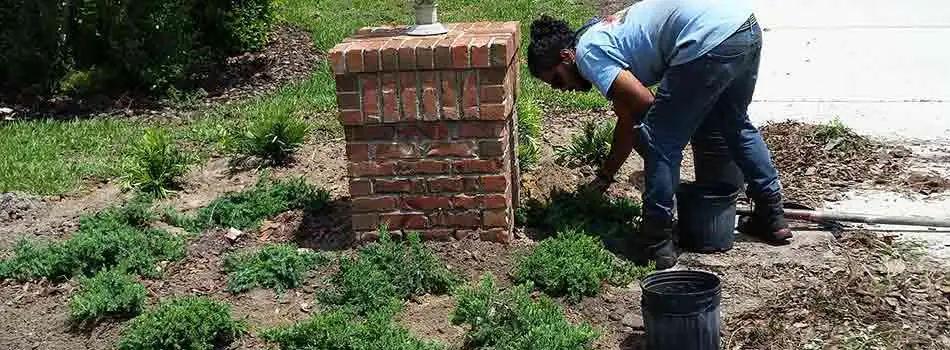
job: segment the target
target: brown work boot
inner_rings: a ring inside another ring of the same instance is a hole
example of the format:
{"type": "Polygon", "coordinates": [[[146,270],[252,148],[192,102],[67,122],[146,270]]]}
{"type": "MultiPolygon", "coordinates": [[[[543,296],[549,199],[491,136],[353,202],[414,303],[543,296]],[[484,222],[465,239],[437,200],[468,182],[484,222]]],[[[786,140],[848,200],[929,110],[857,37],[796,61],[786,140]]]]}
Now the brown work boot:
{"type": "Polygon", "coordinates": [[[787,240],[792,238],[793,234],[789,226],[784,217],[783,201],[780,193],[768,197],[755,199],[753,204],[754,208],[751,217],[747,218],[738,225],[738,231],[744,234],[758,238],[772,244],[787,244],[787,240]]]}

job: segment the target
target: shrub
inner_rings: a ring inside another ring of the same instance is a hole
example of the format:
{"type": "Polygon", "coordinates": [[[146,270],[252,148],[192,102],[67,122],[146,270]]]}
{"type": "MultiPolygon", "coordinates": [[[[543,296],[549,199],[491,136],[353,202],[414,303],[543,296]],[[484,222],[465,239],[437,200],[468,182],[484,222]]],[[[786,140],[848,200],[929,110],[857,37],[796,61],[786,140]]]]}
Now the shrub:
{"type": "Polygon", "coordinates": [[[236,139],[236,152],[243,156],[256,156],[268,163],[279,165],[285,164],[292,158],[293,154],[305,140],[309,132],[309,124],[301,118],[292,116],[289,109],[271,106],[258,118],[250,123],[243,134],[239,135],[236,139]]]}
{"type": "Polygon", "coordinates": [[[530,283],[516,286],[508,290],[502,291],[496,288],[493,277],[487,273],[477,285],[464,287],[456,291],[457,306],[452,316],[452,323],[458,325],[465,324],[471,328],[466,335],[467,349],[502,349],[519,350],[548,349],[570,350],[590,349],[598,334],[587,323],[577,326],[569,323],[560,307],[551,299],[543,295],[535,297],[531,295],[533,287],[530,283]]]}
{"type": "Polygon", "coordinates": [[[600,236],[608,245],[617,239],[627,237],[637,232],[640,209],[638,204],[627,198],[612,198],[596,192],[580,189],[575,192],[556,190],[551,192],[547,203],[536,200],[530,200],[525,214],[529,226],[537,227],[549,232],[554,232],[575,229],[600,236]]]}
{"type": "Polygon", "coordinates": [[[170,138],[163,130],[154,128],[146,131],[142,138],[137,144],[133,145],[125,168],[126,173],[122,180],[125,187],[139,190],[162,197],[166,196],[171,193],[177,179],[186,172],[189,160],[178,148],[170,138]]]}
{"type": "Polygon", "coordinates": [[[277,5],[275,0],[243,0],[239,1],[225,0],[213,0],[207,2],[201,17],[204,23],[206,35],[210,43],[226,53],[230,54],[247,51],[255,51],[263,49],[267,41],[268,35],[275,19],[277,5]]]}
{"type": "Polygon", "coordinates": [[[534,100],[527,98],[520,98],[517,103],[517,118],[518,136],[518,154],[519,164],[521,168],[527,170],[535,166],[540,158],[540,148],[538,142],[541,132],[541,109],[534,100]]]}
{"type": "Polygon", "coordinates": [[[75,322],[90,321],[96,321],[108,316],[119,315],[136,315],[142,310],[147,294],[145,287],[135,281],[133,277],[121,271],[113,269],[101,271],[91,278],[85,278],[80,281],[80,292],[72,297],[70,301],[70,318],[75,322]]]}
{"type": "Polygon", "coordinates": [[[164,231],[146,228],[150,215],[145,213],[142,205],[134,203],[122,207],[106,209],[99,213],[81,218],[79,229],[67,240],[43,245],[28,241],[20,241],[16,246],[13,257],[6,261],[0,262],[0,278],[9,278],[19,280],[29,280],[44,277],[50,279],[61,279],[79,275],[90,276],[104,269],[118,268],[124,271],[149,277],[156,277],[161,273],[156,264],[162,261],[178,260],[184,253],[183,240],[164,231]]]}
{"type": "Polygon", "coordinates": [[[228,274],[229,280],[228,289],[232,292],[242,292],[257,286],[276,289],[280,294],[287,289],[297,288],[306,277],[309,271],[323,260],[323,256],[310,250],[302,250],[288,244],[280,244],[276,245],[268,245],[255,252],[237,253],[226,256],[224,262],[224,267],[228,274]]]}
{"type": "Polygon", "coordinates": [[[568,146],[556,146],[555,150],[556,162],[564,164],[574,167],[581,166],[593,166],[598,167],[603,165],[609,155],[613,138],[614,126],[614,122],[606,122],[598,123],[595,121],[588,121],[583,125],[581,133],[572,135],[571,142],[568,146]]]}
{"type": "Polygon", "coordinates": [[[329,193],[305,182],[302,178],[273,180],[265,175],[253,186],[240,192],[225,195],[216,199],[207,206],[199,209],[194,217],[188,218],[173,218],[176,224],[181,225],[193,231],[215,227],[231,227],[239,229],[256,228],[266,219],[286,211],[295,209],[320,210],[328,206],[329,200],[329,193]]]}
{"type": "Polygon", "coordinates": [[[567,296],[569,301],[576,302],[585,296],[593,296],[599,293],[605,281],[617,284],[628,284],[634,276],[629,275],[638,270],[628,268],[604,247],[600,240],[575,230],[561,231],[555,236],[544,240],[527,255],[521,258],[517,263],[514,275],[515,280],[520,283],[530,281],[541,290],[552,296],[567,296]]]}
{"type": "Polygon", "coordinates": [[[146,350],[177,349],[211,350],[229,342],[245,333],[248,326],[243,322],[232,319],[228,305],[203,297],[187,297],[169,301],[133,319],[123,332],[118,344],[119,350],[146,350]]]}
{"type": "Polygon", "coordinates": [[[343,259],[338,273],[334,274],[330,280],[332,286],[319,296],[324,304],[348,307],[363,315],[378,311],[384,313],[393,313],[399,310],[403,301],[411,297],[427,294],[437,294],[446,292],[458,283],[458,277],[450,273],[433,253],[421,243],[421,239],[417,233],[409,233],[405,242],[398,242],[393,239],[385,228],[381,228],[380,241],[365,247],[355,259],[343,259]]]}
{"type": "Polygon", "coordinates": [[[4,0],[0,8],[0,71],[0,88],[8,88],[14,90],[23,90],[28,93],[42,93],[52,88],[58,76],[63,70],[63,53],[61,40],[65,2],[54,0],[4,0]]]}
{"type": "Polygon", "coordinates": [[[280,327],[264,331],[261,335],[263,339],[276,344],[282,350],[326,349],[349,350],[375,350],[379,349],[420,350],[432,350],[443,349],[439,345],[421,340],[411,335],[408,330],[394,323],[391,318],[381,317],[373,317],[363,320],[359,320],[357,315],[345,310],[331,310],[326,312],[313,315],[309,320],[290,326],[280,327]]]}

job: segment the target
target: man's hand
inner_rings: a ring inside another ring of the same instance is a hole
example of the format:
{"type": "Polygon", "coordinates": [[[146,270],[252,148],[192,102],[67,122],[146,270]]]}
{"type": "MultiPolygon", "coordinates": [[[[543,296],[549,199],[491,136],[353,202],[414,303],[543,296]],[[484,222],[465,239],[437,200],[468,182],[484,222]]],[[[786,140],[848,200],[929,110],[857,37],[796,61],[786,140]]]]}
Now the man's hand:
{"type": "Polygon", "coordinates": [[[585,189],[599,193],[605,193],[613,182],[613,175],[608,175],[598,171],[596,177],[590,183],[585,186],[585,189]]]}

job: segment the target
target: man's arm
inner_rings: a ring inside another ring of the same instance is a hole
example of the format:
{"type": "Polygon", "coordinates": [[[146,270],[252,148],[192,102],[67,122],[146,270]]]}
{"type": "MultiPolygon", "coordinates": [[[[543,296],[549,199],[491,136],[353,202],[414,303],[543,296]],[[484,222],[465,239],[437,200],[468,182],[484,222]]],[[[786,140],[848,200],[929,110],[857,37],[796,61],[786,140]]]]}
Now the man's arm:
{"type": "MultiPolygon", "coordinates": [[[[613,137],[611,152],[601,169],[599,175],[611,180],[625,161],[638,142],[638,132],[633,128],[641,122],[642,117],[650,107],[654,100],[653,94],[634,77],[629,71],[623,70],[618,75],[612,84],[608,96],[612,102],[617,119],[613,137]]],[[[638,150],[638,154],[643,157],[642,150],[638,150]]]]}

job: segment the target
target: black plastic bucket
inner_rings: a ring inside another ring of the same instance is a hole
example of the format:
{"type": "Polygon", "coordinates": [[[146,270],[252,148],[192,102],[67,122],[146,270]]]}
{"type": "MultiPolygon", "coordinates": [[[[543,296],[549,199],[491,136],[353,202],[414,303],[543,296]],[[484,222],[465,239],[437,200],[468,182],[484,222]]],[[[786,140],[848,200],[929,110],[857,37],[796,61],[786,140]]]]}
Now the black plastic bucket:
{"type": "Polygon", "coordinates": [[[720,252],[732,249],[734,241],[734,232],[736,221],[736,204],[740,190],[731,184],[723,183],[684,183],[679,186],[677,197],[678,228],[679,244],[685,250],[704,253],[720,252]]]}
{"type": "Polygon", "coordinates": [[[641,283],[643,293],[641,303],[644,322],[647,333],[647,350],[714,350],[720,347],[720,321],[721,281],[717,276],[711,273],[700,271],[680,271],[659,271],[645,278],[641,283]]]}
{"type": "Polygon", "coordinates": [[[708,131],[698,132],[691,141],[691,146],[693,154],[695,179],[697,183],[727,183],[739,188],[744,189],[745,185],[744,175],[734,161],[727,144],[720,131],[708,131]]]}

